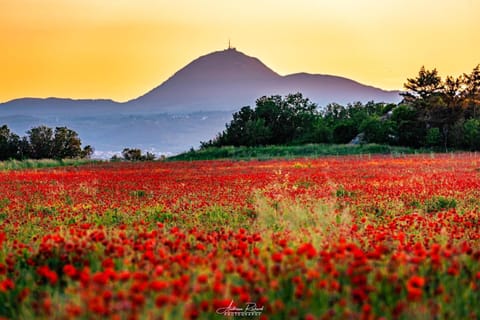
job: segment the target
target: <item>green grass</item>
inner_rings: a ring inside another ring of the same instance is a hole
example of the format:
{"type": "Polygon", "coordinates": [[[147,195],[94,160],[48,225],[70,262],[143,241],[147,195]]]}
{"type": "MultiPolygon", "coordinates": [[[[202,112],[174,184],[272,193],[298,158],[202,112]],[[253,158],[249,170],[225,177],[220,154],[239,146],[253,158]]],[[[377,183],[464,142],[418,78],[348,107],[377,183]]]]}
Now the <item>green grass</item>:
{"type": "Polygon", "coordinates": [[[14,160],[0,161],[0,171],[12,170],[29,169],[36,169],[56,167],[72,166],[76,166],[94,163],[100,162],[98,160],[84,159],[62,159],[58,160],[50,159],[45,159],[35,160],[29,159],[27,160],[14,160]]]}
{"type": "Polygon", "coordinates": [[[240,160],[247,159],[261,159],[284,158],[309,157],[336,155],[382,154],[409,154],[431,152],[428,150],[421,150],[404,147],[372,144],[358,145],[353,145],[345,144],[341,145],[335,144],[309,144],[298,146],[276,146],[254,147],[228,147],[210,148],[199,150],[193,150],[174,156],[168,158],[168,160],[175,161],[205,160],[224,159],[236,159],[240,160]]]}

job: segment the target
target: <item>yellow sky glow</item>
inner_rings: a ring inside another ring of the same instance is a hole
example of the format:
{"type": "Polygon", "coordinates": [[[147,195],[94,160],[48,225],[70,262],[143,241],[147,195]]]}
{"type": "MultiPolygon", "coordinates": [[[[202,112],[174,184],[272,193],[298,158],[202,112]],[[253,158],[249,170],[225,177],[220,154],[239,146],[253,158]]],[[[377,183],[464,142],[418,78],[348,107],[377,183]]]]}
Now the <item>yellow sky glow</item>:
{"type": "Polygon", "coordinates": [[[197,57],[227,47],[229,37],[237,49],[249,55],[257,57],[280,74],[303,72],[340,75],[371,85],[387,89],[401,89],[407,77],[415,76],[422,64],[429,68],[437,67],[441,75],[458,75],[472,70],[480,61],[480,0],[313,0],[282,1],[276,0],[177,0],[0,0],[0,102],[22,97],[111,98],[118,101],[125,101],[136,97],[160,84],[175,72],[197,57]]]}

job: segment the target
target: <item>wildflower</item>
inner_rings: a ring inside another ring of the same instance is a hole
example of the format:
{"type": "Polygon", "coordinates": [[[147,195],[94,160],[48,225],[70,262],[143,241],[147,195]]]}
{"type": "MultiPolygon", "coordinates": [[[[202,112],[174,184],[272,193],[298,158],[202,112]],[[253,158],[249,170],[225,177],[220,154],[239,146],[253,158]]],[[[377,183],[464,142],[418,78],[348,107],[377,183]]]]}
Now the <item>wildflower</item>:
{"type": "Polygon", "coordinates": [[[5,292],[14,288],[15,287],[14,282],[10,279],[8,278],[0,282],[0,292],[5,292]]]}
{"type": "Polygon", "coordinates": [[[408,280],[407,285],[408,299],[411,301],[419,300],[421,298],[422,294],[422,289],[425,283],[425,279],[422,277],[418,276],[414,275],[416,276],[413,276],[408,280]]]}

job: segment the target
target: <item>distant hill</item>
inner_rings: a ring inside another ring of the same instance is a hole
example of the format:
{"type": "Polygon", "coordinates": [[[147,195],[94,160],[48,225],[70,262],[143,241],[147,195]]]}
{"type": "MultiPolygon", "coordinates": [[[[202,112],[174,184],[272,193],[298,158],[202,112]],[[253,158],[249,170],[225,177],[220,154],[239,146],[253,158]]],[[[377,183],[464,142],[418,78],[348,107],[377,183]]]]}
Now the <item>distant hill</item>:
{"type": "Polygon", "coordinates": [[[263,96],[301,92],[312,101],[322,106],[332,102],[344,104],[357,101],[396,102],[400,101],[399,91],[387,91],[362,84],[349,79],[336,76],[301,73],[284,76],[279,75],[259,60],[231,48],[226,50],[214,52],[198,58],[181,69],[159,86],[139,97],[124,103],[103,99],[92,100],[86,99],[79,100],[58,98],[22,98],[0,104],[0,124],[6,124],[20,135],[32,127],[44,124],[52,127],[65,125],[77,131],[85,144],[92,144],[100,153],[117,152],[126,147],[138,147],[158,152],[166,152],[177,153],[199,145],[200,141],[211,139],[218,132],[223,130],[225,123],[229,121],[233,112],[246,105],[254,106],[256,99],[263,96]]]}
{"type": "Polygon", "coordinates": [[[64,98],[52,98],[43,99],[39,98],[23,98],[17,99],[4,103],[0,103],[0,116],[13,115],[42,116],[59,116],[65,114],[70,116],[75,115],[84,116],[87,114],[101,114],[125,110],[125,106],[120,103],[107,99],[79,99],[79,100],[64,98]]]}

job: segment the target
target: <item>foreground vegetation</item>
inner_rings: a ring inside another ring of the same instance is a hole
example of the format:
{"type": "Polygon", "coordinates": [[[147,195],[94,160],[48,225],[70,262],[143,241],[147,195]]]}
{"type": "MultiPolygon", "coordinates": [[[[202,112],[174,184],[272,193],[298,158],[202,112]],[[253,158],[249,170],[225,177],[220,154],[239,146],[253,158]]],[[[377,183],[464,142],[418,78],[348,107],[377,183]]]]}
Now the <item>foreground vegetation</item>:
{"type": "Polygon", "coordinates": [[[405,147],[383,145],[371,144],[350,145],[322,144],[307,144],[299,146],[284,146],[234,147],[232,146],[203,148],[199,150],[193,150],[174,156],[168,158],[168,160],[187,160],[185,161],[200,160],[229,159],[238,160],[263,159],[308,157],[354,155],[388,154],[397,155],[406,154],[425,153],[430,151],[426,149],[416,149],[405,147]]]}
{"type": "Polygon", "coordinates": [[[333,157],[305,159],[257,161],[137,162],[106,162],[98,165],[40,170],[0,171],[0,317],[11,319],[210,319],[223,317],[231,306],[244,310],[249,302],[254,303],[260,315],[269,319],[471,319],[480,317],[480,157],[475,154],[432,154],[395,157],[388,155],[333,157]]]}

